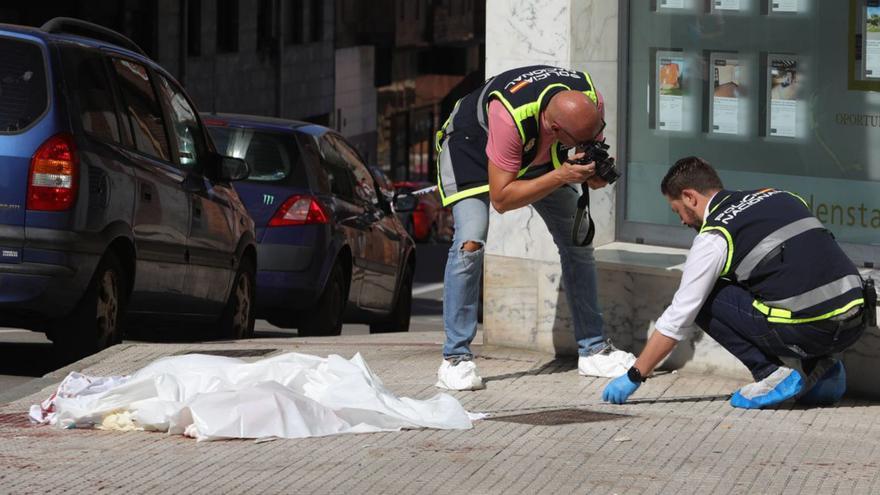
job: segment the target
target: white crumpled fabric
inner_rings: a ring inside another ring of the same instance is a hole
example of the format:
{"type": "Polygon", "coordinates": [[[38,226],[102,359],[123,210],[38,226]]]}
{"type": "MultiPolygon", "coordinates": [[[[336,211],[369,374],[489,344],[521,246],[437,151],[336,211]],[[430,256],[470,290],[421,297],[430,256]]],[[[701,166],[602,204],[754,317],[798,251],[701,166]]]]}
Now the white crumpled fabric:
{"type": "Polygon", "coordinates": [[[139,429],[165,431],[205,440],[232,438],[299,438],[346,433],[393,431],[406,428],[468,429],[481,415],[467,413],[454,397],[441,393],[428,400],[401,399],[385,388],[380,379],[373,374],[359,353],[349,360],[334,354],[326,358],[296,353],[289,353],[249,363],[233,358],[194,354],[161,358],[128,377],[91,377],[72,372],[46,402],[31,407],[30,415],[33,421],[65,428],[101,426],[106,429],[139,429]]]}

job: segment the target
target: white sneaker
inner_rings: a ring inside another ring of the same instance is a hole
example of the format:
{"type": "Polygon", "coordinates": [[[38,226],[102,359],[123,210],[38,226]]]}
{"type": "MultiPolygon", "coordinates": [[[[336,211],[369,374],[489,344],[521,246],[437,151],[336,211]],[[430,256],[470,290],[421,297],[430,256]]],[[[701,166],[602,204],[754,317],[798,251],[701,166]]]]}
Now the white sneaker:
{"type": "Polygon", "coordinates": [[[636,358],[633,354],[616,349],[609,341],[602,350],[588,356],[581,356],[578,360],[578,370],[580,375],[587,376],[607,378],[615,378],[625,374],[634,365],[636,358]]]}
{"type": "Polygon", "coordinates": [[[463,360],[457,361],[454,365],[451,361],[444,359],[438,370],[438,380],[435,386],[439,388],[450,390],[479,390],[485,387],[481,377],[477,374],[476,365],[472,360],[463,360]]]}

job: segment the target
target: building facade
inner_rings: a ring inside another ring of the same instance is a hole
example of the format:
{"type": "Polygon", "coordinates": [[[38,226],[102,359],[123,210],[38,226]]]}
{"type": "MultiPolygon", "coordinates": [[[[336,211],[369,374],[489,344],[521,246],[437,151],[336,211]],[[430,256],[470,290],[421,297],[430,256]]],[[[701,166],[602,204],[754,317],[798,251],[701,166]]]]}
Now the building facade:
{"type": "Polygon", "coordinates": [[[51,18],[60,16],[75,17],[111,28],[131,38],[182,83],[201,111],[246,113],[308,120],[328,125],[333,123],[335,83],[333,3],[322,0],[96,0],[35,0],[0,8],[0,22],[39,26],[51,18]]]}
{"type": "Polygon", "coordinates": [[[0,7],[0,22],[38,26],[56,16],[74,17],[106,26],[128,36],[181,81],[201,111],[264,115],[303,120],[333,127],[351,141],[369,164],[377,164],[398,179],[433,177],[433,148],[430,141],[451,88],[482,82],[485,1],[474,0],[332,0],[38,0],[0,7]]]}

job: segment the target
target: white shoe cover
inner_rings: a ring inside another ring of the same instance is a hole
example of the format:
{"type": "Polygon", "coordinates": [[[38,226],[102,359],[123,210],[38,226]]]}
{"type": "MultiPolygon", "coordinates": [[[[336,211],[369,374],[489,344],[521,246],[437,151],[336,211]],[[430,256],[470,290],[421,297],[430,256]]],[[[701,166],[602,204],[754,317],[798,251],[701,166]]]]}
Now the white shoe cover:
{"type": "Polygon", "coordinates": [[[477,373],[476,366],[474,362],[470,360],[463,360],[454,365],[449,361],[444,359],[438,371],[438,380],[435,386],[442,389],[453,390],[479,390],[485,387],[481,378],[477,373]]]}
{"type": "Polygon", "coordinates": [[[615,378],[625,374],[635,364],[636,358],[632,353],[619,350],[610,345],[603,350],[589,356],[580,356],[578,362],[578,370],[580,375],[586,376],[608,378],[615,378]]]}

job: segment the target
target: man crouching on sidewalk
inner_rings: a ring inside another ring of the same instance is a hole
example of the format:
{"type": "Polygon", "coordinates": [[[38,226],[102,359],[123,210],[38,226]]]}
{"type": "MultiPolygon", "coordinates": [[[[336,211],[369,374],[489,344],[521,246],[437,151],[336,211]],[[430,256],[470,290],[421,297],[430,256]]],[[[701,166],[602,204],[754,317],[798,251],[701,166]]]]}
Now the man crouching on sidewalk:
{"type": "Polygon", "coordinates": [[[656,322],[656,328],[630,372],[613,380],[603,392],[603,400],[617,404],[623,403],[696,324],[749,368],[755,382],[738,389],[730,399],[733,407],[755,409],[771,406],[793,398],[804,404],[823,405],[838,403],[845,391],[846,377],[842,362],[831,357],[857,342],[876,306],[872,283],[866,291],[859,272],[831,235],[814,216],[800,197],[782,190],[725,191],[716,171],[705,161],[694,156],[676,161],[662,181],[660,189],[683,223],[699,231],[689,252],[679,287],[671,304],[656,322]],[[784,366],[779,356],[800,359],[803,372],[784,366]]]}

